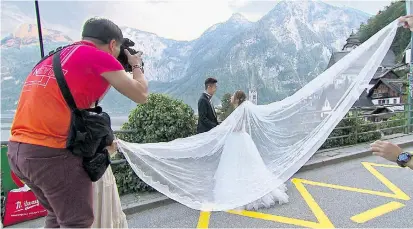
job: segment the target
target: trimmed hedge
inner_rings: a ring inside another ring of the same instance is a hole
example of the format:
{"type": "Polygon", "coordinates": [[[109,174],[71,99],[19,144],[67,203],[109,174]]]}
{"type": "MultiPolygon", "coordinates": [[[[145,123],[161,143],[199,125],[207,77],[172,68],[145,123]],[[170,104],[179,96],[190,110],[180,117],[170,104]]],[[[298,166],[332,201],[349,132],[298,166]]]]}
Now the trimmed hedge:
{"type": "MultiPolygon", "coordinates": [[[[129,114],[128,122],[123,125],[121,130],[135,130],[136,132],[132,133],[118,134],[119,138],[128,142],[145,143],[168,142],[180,138],[184,138],[196,134],[196,118],[191,107],[180,100],[177,100],[163,94],[150,94],[146,104],[139,105],[129,114]]],[[[127,163],[120,165],[114,165],[113,170],[118,186],[119,193],[123,194],[135,192],[149,191],[153,191],[152,188],[139,179],[127,163]]],[[[119,154],[117,158],[123,158],[123,155],[119,154]]]]}

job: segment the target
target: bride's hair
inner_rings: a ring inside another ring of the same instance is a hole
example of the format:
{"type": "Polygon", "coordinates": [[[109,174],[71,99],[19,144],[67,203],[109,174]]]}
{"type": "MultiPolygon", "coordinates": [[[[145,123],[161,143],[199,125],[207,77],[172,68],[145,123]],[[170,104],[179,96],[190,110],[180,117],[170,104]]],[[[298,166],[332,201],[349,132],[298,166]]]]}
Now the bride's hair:
{"type": "Polygon", "coordinates": [[[246,95],[243,91],[239,90],[237,91],[236,91],[234,95],[234,99],[238,101],[238,105],[237,103],[238,106],[242,104],[246,99],[246,95]]]}

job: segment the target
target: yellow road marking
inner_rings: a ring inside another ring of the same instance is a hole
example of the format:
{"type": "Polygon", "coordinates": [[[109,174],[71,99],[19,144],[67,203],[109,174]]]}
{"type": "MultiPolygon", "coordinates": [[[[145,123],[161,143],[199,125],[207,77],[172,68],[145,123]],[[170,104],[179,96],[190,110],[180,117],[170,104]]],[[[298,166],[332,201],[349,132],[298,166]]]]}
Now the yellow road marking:
{"type": "Polygon", "coordinates": [[[286,224],[295,225],[300,227],[313,228],[329,228],[320,224],[320,223],[309,221],[298,219],[292,218],[276,215],[267,214],[258,212],[248,211],[228,211],[228,213],[244,216],[252,218],[261,219],[269,221],[272,221],[286,224]]]}
{"type": "Polygon", "coordinates": [[[291,179],[292,183],[296,186],[296,188],[300,193],[318,221],[318,227],[321,228],[334,228],[334,226],[330,220],[309,192],[302,183],[295,179],[291,179]]]}
{"type": "Polygon", "coordinates": [[[376,164],[377,163],[362,162],[363,166],[372,174],[379,180],[388,188],[393,192],[396,198],[404,200],[410,200],[410,197],[406,194],[404,192],[391,182],[384,176],[376,170],[373,166],[378,167],[397,168],[401,168],[399,167],[394,165],[376,164]]]}
{"type": "Polygon", "coordinates": [[[404,204],[397,202],[391,202],[386,204],[385,204],[372,209],[371,209],[359,214],[352,217],[351,216],[351,220],[359,224],[364,223],[370,220],[383,215],[392,211],[396,210],[405,206],[404,204]]]}
{"type": "MultiPolygon", "coordinates": [[[[333,228],[335,227],[327,216],[305,187],[304,184],[354,192],[391,198],[403,200],[410,200],[410,197],[390,181],[373,167],[401,168],[399,166],[366,162],[362,162],[363,166],[374,176],[386,186],[391,192],[391,193],[376,191],[345,186],[325,183],[318,182],[296,178],[291,179],[291,181],[299,192],[316,218],[318,222],[309,221],[305,220],[277,215],[272,215],[258,212],[248,211],[237,211],[233,210],[227,212],[232,214],[271,221],[303,227],[312,228],[333,228]]],[[[206,212],[201,212],[198,224],[198,228],[208,228],[210,213],[206,212]]],[[[379,208],[381,209],[373,211],[377,214],[368,213],[364,214],[362,213],[351,218],[354,222],[353,218],[362,221],[362,217],[371,217],[367,221],[380,216],[386,213],[379,214],[384,208],[379,208]]],[[[397,202],[392,202],[389,206],[395,208],[391,211],[398,209],[395,203],[402,204],[397,202]]]]}
{"type": "Polygon", "coordinates": [[[201,210],[200,215],[198,223],[197,228],[208,228],[209,226],[210,217],[211,213],[209,212],[205,212],[202,211],[201,210]]]}

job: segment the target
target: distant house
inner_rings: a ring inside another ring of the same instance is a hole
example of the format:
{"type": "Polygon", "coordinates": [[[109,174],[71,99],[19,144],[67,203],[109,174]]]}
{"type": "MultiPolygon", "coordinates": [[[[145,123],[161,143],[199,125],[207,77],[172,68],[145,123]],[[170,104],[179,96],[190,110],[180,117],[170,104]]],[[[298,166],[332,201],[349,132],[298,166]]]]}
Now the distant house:
{"type": "Polygon", "coordinates": [[[368,95],[367,89],[365,89],[357,101],[354,103],[353,107],[364,108],[373,107],[374,105],[374,104],[371,99],[368,95]]]}
{"type": "Polygon", "coordinates": [[[345,91],[348,87],[348,82],[342,82],[342,85],[330,85],[326,88],[324,88],[319,101],[322,103],[318,104],[318,108],[317,110],[321,111],[321,118],[323,118],[328,115],[329,115],[333,108],[338,104],[339,104],[343,94],[345,93],[345,91]]]}
{"type": "Polygon", "coordinates": [[[378,80],[376,84],[371,88],[367,96],[367,97],[371,98],[374,105],[400,104],[404,103],[403,98],[403,80],[397,79],[387,79],[383,78],[378,80]]]}
{"type": "MultiPolygon", "coordinates": [[[[390,48],[377,70],[372,79],[369,83],[368,89],[363,92],[360,97],[355,103],[352,107],[357,107],[365,109],[367,111],[371,111],[371,109],[375,104],[372,100],[368,95],[370,91],[369,90],[375,86],[380,79],[385,79],[394,80],[398,78],[392,69],[396,66],[396,57],[393,51],[390,48]]],[[[361,44],[361,42],[357,34],[356,35],[353,31],[346,42],[341,51],[333,52],[328,64],[327,68],[329,68],[361,44]]],[[[333,99],[329,97],[329,101],[324,102],[324,108],[326,111],[330,107],[333,99]]]]}
{"type": "Polygon", "coordinates": [[[381,79],[386,79],[390,80],[397,79],[399,78],[397,74],[394,71],[394,69],[390,69],[386,70],[382,69],[379,68],[378,70],[373,77],[369,84],[370,84],[370,89],[376,85],[381,79]]]}
{"type": "Polygon", "coordinates": [[[380,122],[389,120],[390,118],[396,114],[396,112],[399,112],[404,110],[404,107],[402,106],[395,106],[391,107],[383,106],[378,106],[372,111],[371,111],[369,116],[365,118],[367,119],[366,120],[373,122],[380,122]]]}
{"type": "MultiPolygon", "coordinates": [[[[353,32],[352,32],[350,36],[346,41],[346,43],[343,47],[341,51],[333,52],[331,57],[330,58],[327,68],[329,68],[349,53],[360,45],[361,45],[361,42],[358,36],[358,35],[353,32]]],[[[390,48],[377,71],[383,72],[383,70],[385,70],[392,69],[396,64],[396,57],[394,53],[390,48]]]]}

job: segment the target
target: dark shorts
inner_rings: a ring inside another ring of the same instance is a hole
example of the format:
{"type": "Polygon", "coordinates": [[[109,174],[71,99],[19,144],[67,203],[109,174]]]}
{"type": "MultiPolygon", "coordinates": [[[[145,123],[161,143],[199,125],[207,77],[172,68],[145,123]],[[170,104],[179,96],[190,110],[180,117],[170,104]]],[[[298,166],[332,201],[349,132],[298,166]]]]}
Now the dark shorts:
{"type": "Polygon", "coordinates": [[[11,170],[24,182],[29,186],[40,202],[48,211],[45,224],[45,228],[87,228],[92,226],[94,218],[93,213],[93,194],[92,183],[82,166],[82,158],[75,156],[69,151],[65,149],[59,149],[29,144],[14,142],[9,142],[8,147],[8,157],[11,170]]]}

